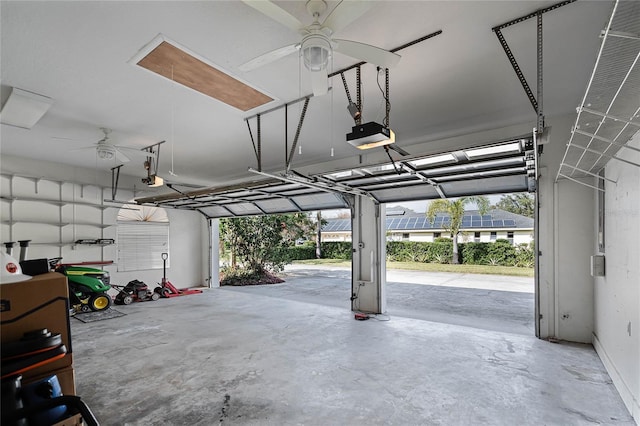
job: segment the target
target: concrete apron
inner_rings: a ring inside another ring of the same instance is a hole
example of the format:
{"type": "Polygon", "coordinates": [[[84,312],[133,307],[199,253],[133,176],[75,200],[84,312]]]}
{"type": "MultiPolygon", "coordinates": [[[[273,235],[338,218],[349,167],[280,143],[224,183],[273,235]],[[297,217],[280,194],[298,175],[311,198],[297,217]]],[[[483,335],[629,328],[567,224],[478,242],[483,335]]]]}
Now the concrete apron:
{"type": "Polygon", "coordinates": [[[584,345],[553,344],[528,336],[392,316],[390,321],[355,321],[347,299],[345,308],[285,299],[221,288],[207,290],[202,294],[115,307],[127,316],[88,324],[72,319],[74,362],[78,394],[88,403],[103,425],[212,425],[216,424],[297,425],[405,425],[428,424],[457,425],[574,425],[592,423],[633,425],[631,419],[592,347],[584,345]]]}

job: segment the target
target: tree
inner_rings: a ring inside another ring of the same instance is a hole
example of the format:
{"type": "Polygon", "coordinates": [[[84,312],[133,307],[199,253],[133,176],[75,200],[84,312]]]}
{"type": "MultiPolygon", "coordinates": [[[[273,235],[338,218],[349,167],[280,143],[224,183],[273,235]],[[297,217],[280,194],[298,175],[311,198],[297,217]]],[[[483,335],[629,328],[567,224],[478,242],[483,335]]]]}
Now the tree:
{"type": "Polygon", "coordinates": [[[322,257],[322,253],[321,246],[322,241],[321,237],[322,233],[322,227],[328,222],[324,219],[323,219],[321,211],[317,211],[316,222],[316,258],[319,259],[322,257]]]}
{"type": "Polygon", "coordinates": [[[296,239],[308,236],[314,225],[306,214],[302,213],[294,214],[256,216],[252,217],[220,219],[220,234],[226,247],[229,248],[245,269],[259,275],[271,270],[276,272],[282,270],[285,264],[289,262],[286,249],[295,244],[296,239]]]}
{"type": "Polygon", "coordinates": [[[452,264],[459,264],[458,239],[466,204],[476,204],[481,215],[485,214],[490,207],[490,203],[488,198],[484,196],[470,196],[468,197],[462,197],[454,200],[442,199],[434,200],[429,203],[426,215],[429,221],[433,224],[438,213],[443,213],[449,215],[450,221],[442,226],[451,233],[453,244],[452,264]]]}
{"type": "Polygon", "coordinates": [[[528,193],[518,193],[516,194],[511,194],[503,195],[498,202],[495,207],[509,212],[532,218],[534,217],[535,201],[534,197],[528,193]]]}

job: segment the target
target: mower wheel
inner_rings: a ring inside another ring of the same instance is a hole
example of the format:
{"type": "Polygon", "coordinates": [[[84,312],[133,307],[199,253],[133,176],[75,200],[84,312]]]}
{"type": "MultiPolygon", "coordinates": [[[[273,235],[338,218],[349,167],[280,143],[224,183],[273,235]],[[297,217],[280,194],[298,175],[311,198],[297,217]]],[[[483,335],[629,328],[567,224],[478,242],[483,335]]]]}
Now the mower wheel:
{"type": "Polygon", "coordinates": [[[91,311],[91,307],[90,309],[89,305],[83,304],[80,309],[82,313],[83,312],[87,312],[91,311]]]}
{"type": "Polygon", "coordinates": [[[160,291],[160,295],[164,298],[168,298],[170,293],[169,289],[165,288],[161,288],[160,291]]]}
{"type": "Polygon", "coordinates": [[[160,299],[160,294],[156,292],[153,292],[151,296],[151,300],[154,301],[156,301],[160,299]]]}
{"type": "Polygon", "coordinates": [[[100,311],[108,309],[111,305],[112,300],[108,294],[104,293],[96,293],[91,296],[89,300],[89,307],[94,311],[100,311]]]}
{"type": "Polygon", "coordinates": [[[122,302],[124,305],[128,305],[132,303],[133,301],[133,297],[131,295],[127,295],[122,298],[122,302]]]}

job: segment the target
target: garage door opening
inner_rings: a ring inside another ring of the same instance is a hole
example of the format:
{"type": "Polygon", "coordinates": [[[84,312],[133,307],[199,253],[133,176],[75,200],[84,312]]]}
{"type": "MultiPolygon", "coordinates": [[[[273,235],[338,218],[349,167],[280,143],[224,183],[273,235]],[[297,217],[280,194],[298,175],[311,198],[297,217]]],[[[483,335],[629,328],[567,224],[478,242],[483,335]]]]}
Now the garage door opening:
{"type": "MultiPolygon", "coordinates": [[[[385,206],[421,200],[446,200],[470,196],[536,192],[538,145],[532,134],[500,141],[457,148],[447,152],[408,156],[377,164],[366,164],[344,170],[305,173],[291,170],[281,174],[258,172],[269,179],[216,188],[207,188],[191,192],[141,199],[136,201],[175,208],[197,210],[211,219],[334,209],[349,209],[351,215],[345,226],[354,226],[354,240],[349,246],[354,256],[350,274],[351,288],[338,298],[342,304],[345,293],[350,296],[351,310],[359,310],[358,302],[367,299],[366,307],[360,309],[378,313],[386,310],[384,252],[387,239],[411,240],[414,226],[418,226],[418,218],[392,218],[390,226],[404,224],[405,229],[398,229],[397,235],[385,235],[384,224],[380,222],[385,206]]],[[[499,211],[487,218],[483,212],[466,216],[470,229],[479,224],[468,237],[469,245],[482,244],[487,238],[492,246],[504,239],[510,247],[517,243],[518,231],[510,222],[514,219],[499,216],[499,211]]],[[[435,216],[432,226],[433,233],[440,232],[440,238],[445,238],[446,215],[435,216]]],[[[485,314],[486,306],[474,296],[479,314],[485,314]]],[[[504,307],[504,301],[496,301],[497,306],[504,307]]],[[[427,220],[422,216],[422,224],[427,220]]],[[[527,318],[535,318],[533,313],[527,318]]]]}
{"type": "MultiPolygon", "coordinates": [[[[448,213],[438,213],[431,222],[426,214],[429,204],[428,200],[390,204],[386,208],[386,284],[387,306],[389,314],[487,329],[531,335],[535,334],[534,313],[534,221],[533,217],[534,197],[526,192],[516,194],[494,195],[487,197],[493,207],[481,213],[474,204],[468,205],[461,217],[458,237],[459,265],[452,265],[451,219],[448,213]]],[[[326,243],[343,244],[351,242],[351,220],[344,217],[329,218],[323,230],[323,239],[326,243]]]]}

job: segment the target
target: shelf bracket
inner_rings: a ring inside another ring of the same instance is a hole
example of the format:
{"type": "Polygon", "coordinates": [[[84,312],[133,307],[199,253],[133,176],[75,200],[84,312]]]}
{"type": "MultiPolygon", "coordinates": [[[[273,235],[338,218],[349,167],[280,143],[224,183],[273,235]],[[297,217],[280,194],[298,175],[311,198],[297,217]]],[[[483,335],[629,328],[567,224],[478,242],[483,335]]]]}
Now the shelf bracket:
{"type": "Polygon", "coordinates": [[[111,168],[112,176],[111,192],[112,196],[111,200],[115,200],[117,194],[120,171],[120,170],[123,165],[121,165],[111,168]]]}

